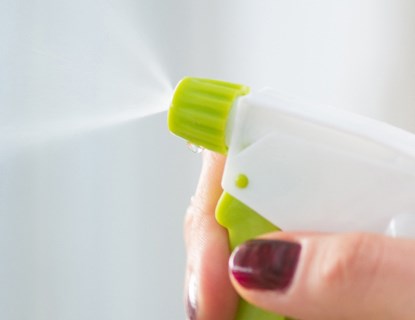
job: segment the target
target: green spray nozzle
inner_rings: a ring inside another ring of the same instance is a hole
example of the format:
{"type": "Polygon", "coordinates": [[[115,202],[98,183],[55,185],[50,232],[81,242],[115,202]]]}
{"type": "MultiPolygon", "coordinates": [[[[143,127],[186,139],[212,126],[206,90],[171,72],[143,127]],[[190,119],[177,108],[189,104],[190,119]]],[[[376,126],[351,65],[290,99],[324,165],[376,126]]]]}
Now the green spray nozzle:
{"type": "Polygon", "coordinates": [[[226,125],[229,113],[235,100],[240,96],[249,93],[250,89],[246,86],[217,80],[199,78],[187,77],[180,81],[175,90],[168,117],[168,124],[170,131],[194,144],[219,153],[227,154],[227,147],[225,141],[226,125]]]}

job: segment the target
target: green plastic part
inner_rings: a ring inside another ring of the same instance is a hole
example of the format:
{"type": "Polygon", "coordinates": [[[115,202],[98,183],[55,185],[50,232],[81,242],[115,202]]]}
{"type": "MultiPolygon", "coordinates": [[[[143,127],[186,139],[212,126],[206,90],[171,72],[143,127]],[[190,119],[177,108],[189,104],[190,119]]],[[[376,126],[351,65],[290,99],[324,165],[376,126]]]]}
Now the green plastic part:
{"type": "MultiPolygon", "coordinates": [[[[248,240],[256,237],[262,234],[274,231],[280,231],[279,228],[271,223],[256,212],[228,193],[224,192],[221,197],[216,209],[216,218],[218,222],[228,230],[231,251],[239,245],[248,240]]],[[[250,304],[241,298],[240,300],[237,313],[236,320],[287,320],[287,318],[265,311],[250,304]]]]}
{"type": "Polygon", "coordinates": [[[254,238],[265,233],[281,230],[279,228],[264,218],[255,211],[225,191],[221,197],[216,208],[216,220],[224,227],[228,230],[231,251],[239,245],[250,239],[254,238]]]}
{"type": "Polygon", "coordinates": [[[246,188],[248,186],[249,182],[249,181],[248,177],[244,174],[239,174],[236,179],[235,182],[236,186],[239,188],[246,188]]]}
{"type": "Polygon", "coordinates": [[[219,153],[226,154],[228,149],[225,142],[226,128],[229,113],[236,99],[240,96],[249,93],[249,87],[243,85],[214,80],[198,78],[186,77],[178,85],[175,90],[168,116],[168,124],[170,131],[194,144],[219,153]]]}

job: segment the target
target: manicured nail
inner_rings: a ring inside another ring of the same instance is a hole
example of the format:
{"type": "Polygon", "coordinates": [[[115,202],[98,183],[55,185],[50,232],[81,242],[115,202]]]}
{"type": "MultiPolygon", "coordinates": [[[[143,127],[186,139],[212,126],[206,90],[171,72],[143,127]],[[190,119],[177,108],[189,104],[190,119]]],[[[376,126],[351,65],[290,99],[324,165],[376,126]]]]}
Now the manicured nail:
{"type": "Polygon", "coordinates": [[[234,250],[229,263],[230,271],[239,284],[244,287],[249,289],[270,290],[285,290],[290,284],[295,272],[301,250],[301,245],[297,243],[277,240],[261,240],[252,240],[243,244],[234,250]]]}
{"type": "Polygon", "coordinates": [[[197,282],[196,277],[192,274],[189,279],[188,288],[187,300],[186,305],[186,311],[188,320],[196,320],[197,302],[197,282]]]}

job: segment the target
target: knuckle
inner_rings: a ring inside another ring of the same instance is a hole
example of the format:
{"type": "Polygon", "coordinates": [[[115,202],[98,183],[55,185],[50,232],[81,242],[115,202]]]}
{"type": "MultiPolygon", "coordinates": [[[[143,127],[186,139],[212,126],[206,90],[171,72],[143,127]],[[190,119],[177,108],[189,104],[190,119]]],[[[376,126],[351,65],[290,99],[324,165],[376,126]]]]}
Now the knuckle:
{"type": "Polygon", "coordinates": [[[192,197],[189,205],[186,210],[184,220],[184,228],[185,232],[188,230],[190,230],[193,224],[194,216],[194,197],[192,197]]]}
{"type": "Polygon", "coordinates": [[[192,237],[191,233],[194,228],[195,220],[195,212],[196,208],[194,205],[195,202],[194,197],[192,197],[189,205],[185,213],[185,214],[183,222],[183,226],[184,238],[186,247],[189,247],[190,241],[192,237]]]}
{"type": "Polygon", "coordinates": [[[323,288],[329,292],[333,292],[333,290],[346,292],[352,286],[367,286],[361,290],[368,290],[368,285],[370,282],[366,279],[371,279],[376,275],[382,260],[382,246],[377,244],[371,236],[364,234],[354,234],[341,237],[331,245],[329,247],[323,259],[320,271],[320,280],[323,288]]]}
{"type": "Polygon", "coordinates": [[[190,248],[195,239],[198,239],[203,232],[207,227],[207,222],[209,218],[209,213],[201,202],[200,197],[198,196],[193,196],[187,209],[185,215],[183,223],[184,236],[186,248],[190,248]]]}

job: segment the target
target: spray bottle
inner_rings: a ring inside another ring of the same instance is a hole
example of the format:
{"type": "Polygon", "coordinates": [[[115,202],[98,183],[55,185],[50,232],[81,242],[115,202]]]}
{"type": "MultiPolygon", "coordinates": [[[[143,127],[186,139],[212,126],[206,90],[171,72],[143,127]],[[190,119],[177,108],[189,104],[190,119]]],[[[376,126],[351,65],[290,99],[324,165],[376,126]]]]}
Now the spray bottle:
{"type": "MultiPolygon", "coordinates": [[[[228,231],[231,250],[250,238],[275,230],[303,230],[336,232],[359,231],[384,233],[390,222],[397,215],[415,211],[415,135],[385,123],[331,107],[312,104],[279,95],[269,88],[252,94],[247,86],[214,80],[195,78],[184,78],[176,87],[168,117],[168,124],[171,131],[196,145],[227,155],[222,184],[224,191],[216,209],[216,218],[228,231]]],[[[256,308],[241,299],[236,320],[265,320],[286,319],[256,308]]]]}

